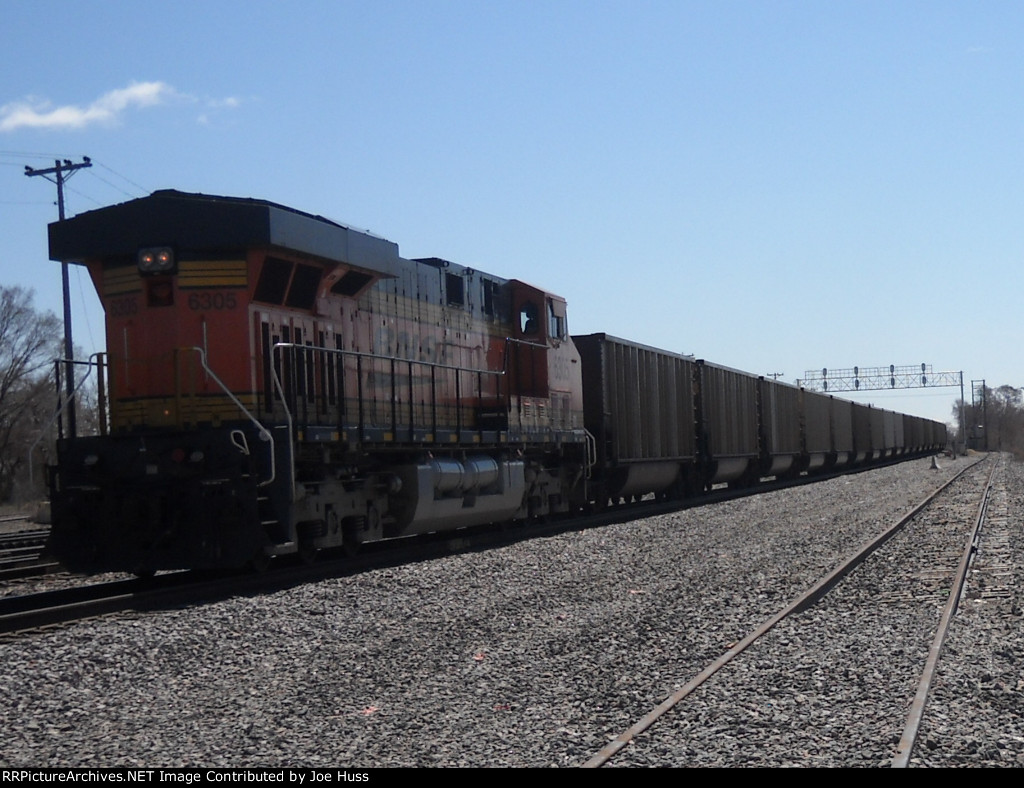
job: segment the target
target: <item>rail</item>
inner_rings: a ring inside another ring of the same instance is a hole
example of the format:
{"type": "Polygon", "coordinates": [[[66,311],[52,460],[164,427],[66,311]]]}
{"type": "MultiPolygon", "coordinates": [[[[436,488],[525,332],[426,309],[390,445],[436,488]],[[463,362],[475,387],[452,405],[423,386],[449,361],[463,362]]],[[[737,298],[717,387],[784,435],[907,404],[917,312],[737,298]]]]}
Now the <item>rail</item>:
{"type": "Polygon", "coordinates": [[[843,560],[841,564],[819,580],[815,585],[792,600],[774,615],[759,625],[667,698],[628,729],[619,735],[583,764],[584,768],[598,768],[606,764],[621,750],[692,694],[703,684],[786,618],[801,613],[815,604],[843,579],[911,521],[945,490],[985,459],[981,459],[967,466],[945,481],[916,506],[884,531],[876,535],[843,560]]]}
{"type": "Polygon", "coordinates": [[[927,660],[894,758],[891,764],[893,768],[907,768],[916,745],[925,709],[933,682],[938,674],[938,662],[955,615],[967,580],[967,574],[978,546],[979,534],[985,521],[992,492],[993,481],[998,465],[993,463],[990,470],[972,527],[968,535],[939,624],[929,651],[927,660]]]}

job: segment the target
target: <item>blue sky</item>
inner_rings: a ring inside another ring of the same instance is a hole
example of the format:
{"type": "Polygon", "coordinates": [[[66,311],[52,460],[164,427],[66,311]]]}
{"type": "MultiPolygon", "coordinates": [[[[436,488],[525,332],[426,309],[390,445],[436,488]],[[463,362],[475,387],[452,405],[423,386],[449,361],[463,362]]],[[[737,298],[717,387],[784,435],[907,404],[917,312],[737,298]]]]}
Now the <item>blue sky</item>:
{"type": "MultiPolygon", "coordinates": [[[[1017,344],[1024,331],[1022,255],[1024,168],[1024,4],[1017,2],[692,1],[418,2],[69,2],[0,0],[0,281],[35,288],[37,306],[60,313],[60,266],[47,260],[46,224],[56,219],[55,186],[22,171],[88,155],[95,165],[68,181],[69,216],[166,188],[272,200],[377,233],[399,244],[403,257],[439,256],[508,278],[521,278],[566,296],[572,333],[605,332],[791,382],[809,369],[931,364],[936,371],[963,370],[965,379],[1024,386],[1017,344]]],[[[958,390],[859,394],[858,400],[946,421],[958,390]]],[[[102,348],[102,317],[87,276],[72,269],[76,345],[102,348]]]]}

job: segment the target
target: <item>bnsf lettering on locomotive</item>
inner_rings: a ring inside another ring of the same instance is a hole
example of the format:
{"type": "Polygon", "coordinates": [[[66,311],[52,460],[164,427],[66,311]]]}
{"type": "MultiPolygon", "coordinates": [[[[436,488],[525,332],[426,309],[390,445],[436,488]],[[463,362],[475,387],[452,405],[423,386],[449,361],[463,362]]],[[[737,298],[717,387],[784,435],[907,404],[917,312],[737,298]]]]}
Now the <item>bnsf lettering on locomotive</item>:
{"type": "Polygon", "coordinates": [[[388,350],[393,332],[388,326],[381,326],[376,333],[373,351],[375,354],[384,355],[388,350]]]}
{"type": "Polygon", "coordinates": [[[406,331],[397,331],[391,326],[381,326],[376,333],[374,345],[374,353],[381,356],[388,356],[427,363],[447,364],[451,355],[448,349],[448,343],[439,340],[433,336],[417,337],[419,344],[417,353],[414,338],[406,331]]]}
{"type": "Polygon", "coordinates": [[[381,326],[377,332],[374,351],[377,355],[386,356],[392,356],[405,359],[414,359],[411,339],[408,331],[397,331],[389,326],[381,326]]]}
{"type": "Polygon", "coordinates": [[[237,298],[234,292],[217,292],[213,293],[193,293],[189,295],[188,302],[189,308],[194,311],[225,310],[232,310],[236,308],[237,304],[237,298]]]}
{"type": "Polygon", "coordinates": [[[421,354],[421,359],[427,362],[438,364],[448,364],[450,356],[449,351],[449,343],[432,336],[429,336],[424,339],[421,354]]]}

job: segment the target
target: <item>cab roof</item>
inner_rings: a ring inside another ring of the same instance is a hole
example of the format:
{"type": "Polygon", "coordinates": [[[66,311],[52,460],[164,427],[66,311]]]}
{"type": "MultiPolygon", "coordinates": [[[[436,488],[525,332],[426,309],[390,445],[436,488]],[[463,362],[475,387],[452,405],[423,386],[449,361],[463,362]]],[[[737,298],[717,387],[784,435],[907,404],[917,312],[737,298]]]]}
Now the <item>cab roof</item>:
{"type": "Polygon", "coordinates": [[[397,244],[363,231],[353,229],[324,218],[264,200],[207,195],[162,189],[145,197],[83,213],[48,226],[50,259],[65,262],[79,262],[89,258],[129,255],[134,256],[141,247],[171,246],[181,251],[222,250],[255,247],[271,247],[311,255],[329,261],[354,265],[392,275],[401,263],[397,244]]]}

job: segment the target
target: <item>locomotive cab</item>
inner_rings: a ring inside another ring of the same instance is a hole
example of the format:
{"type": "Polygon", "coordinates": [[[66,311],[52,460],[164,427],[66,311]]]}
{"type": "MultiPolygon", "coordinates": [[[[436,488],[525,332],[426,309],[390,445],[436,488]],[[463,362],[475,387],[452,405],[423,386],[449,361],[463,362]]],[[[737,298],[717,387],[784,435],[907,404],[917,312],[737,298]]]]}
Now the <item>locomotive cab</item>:
{"type": "Polygon", "coordinates": [[[565,300],[520,281],[510,282],[514,312],[513,337],[508,344],[510,388],[517,393],[511,404],[521,428],[526,430],[553,428],[571,431],[582,428],[582,394],[580,356],[568,333],[565,300]]]}

